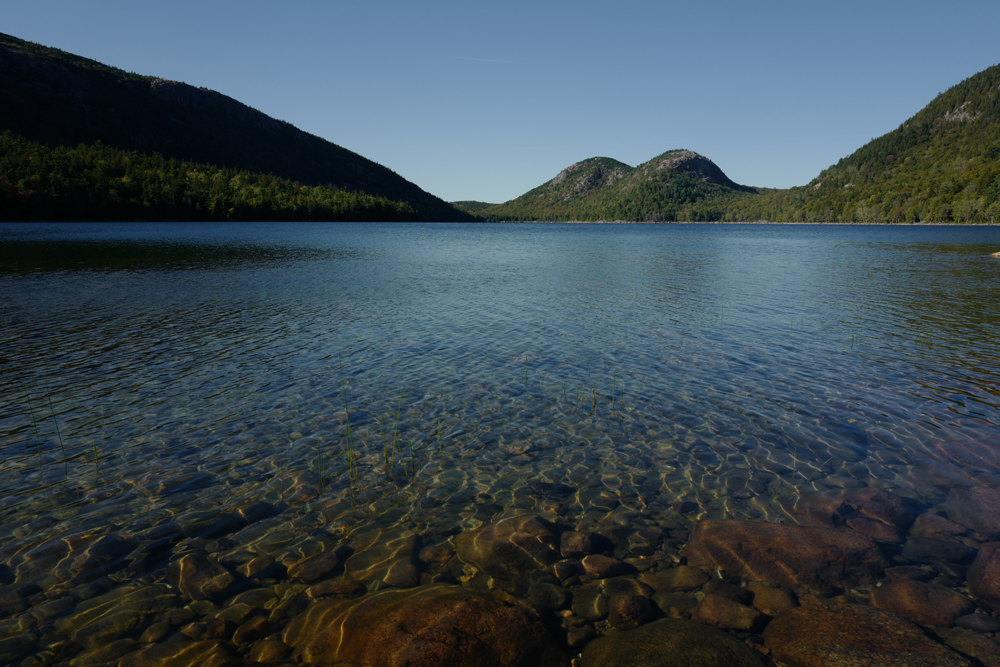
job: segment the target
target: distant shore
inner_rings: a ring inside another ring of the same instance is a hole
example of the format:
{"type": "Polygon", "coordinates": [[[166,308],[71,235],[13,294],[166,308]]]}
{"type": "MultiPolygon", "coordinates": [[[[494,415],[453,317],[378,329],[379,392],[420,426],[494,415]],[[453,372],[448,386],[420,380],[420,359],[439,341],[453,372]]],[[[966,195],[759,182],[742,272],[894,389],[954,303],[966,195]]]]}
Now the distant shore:
{"type": "Polygon", "coordinates": [[[504,224],[642,224],[654,224],[667,225],[671,224],[728,225],[796,225],[819,226],[844,225],[859,226],[934,226],[977,227],[1000,226],[1000,222],[994,223],[960,223],[926,222],[883,223],[847,222],[785,222],[763,221],[638,221],[612,220],[586,221],[571,220],[567,221],[515,221],[495,221],[504,224]]]}

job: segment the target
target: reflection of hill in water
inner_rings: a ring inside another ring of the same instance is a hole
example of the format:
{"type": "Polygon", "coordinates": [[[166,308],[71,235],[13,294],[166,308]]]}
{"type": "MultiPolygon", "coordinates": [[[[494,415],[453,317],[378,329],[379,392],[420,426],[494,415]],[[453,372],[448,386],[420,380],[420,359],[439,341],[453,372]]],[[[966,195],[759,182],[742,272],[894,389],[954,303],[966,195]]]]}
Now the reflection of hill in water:
{"type": "Polygon", "coordinates": [[[247,244],[230,244],[156,241],[148,242],[41,240],[5,240],[0,246],[0,273],[68,271],[135,271],[220,270],[277,264],[296,261],[337,260],[361,260],[370,258],[370,254],[355,250],[247,244]]]}

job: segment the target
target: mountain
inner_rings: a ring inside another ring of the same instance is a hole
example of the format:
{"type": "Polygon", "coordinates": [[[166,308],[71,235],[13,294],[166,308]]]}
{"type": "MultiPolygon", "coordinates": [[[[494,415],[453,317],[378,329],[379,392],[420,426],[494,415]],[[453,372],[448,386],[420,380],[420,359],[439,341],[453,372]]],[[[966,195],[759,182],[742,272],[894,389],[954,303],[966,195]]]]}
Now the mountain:
{"type": "Polygon", "coordinates": [[[1000,217],[1000,65],[995,65],[965,80],[936,97],[932,102],[893,131],[868,143],[822,172],[806,186],[771,192],[737,202],[726,211],[726,220],[746,220],[860,222],[997,222],[1000,217]]]}
{"type": "Polygon", "coordinates": [[[868,143],[824,171],[806,185],[787,189],[751,188],[735,184],[710,160],[690,151],[671,151],[635,168],[607,157],[591,158],[568,167],[550,181],[509,202],[486,207],[479,202],[461,202],[459,207],[490,220],[649,220],[817,222],[877,222],[1000,223],[1000,64],[978,73],[941,94],[899,128],[868,143]]]}
{"type": "Polygon", "coordinates": [[[636,167],[605,157],[590,158],[569,166],[548,182],[513,200],[475,211],[487,219],[530,220],[622,220],[645,221],[698,220],[719,219],[729,201],[754,194],[757,190],[736,184],[711,160],[689,150],[672,150],[636,167]]]}
{"type": "Polygon", "coordinates": [[[327,186],[409,204],[423,220],[449,221],[474,219],[388,169],[353,152],[273,118],[220,93],[174,81],[126,72],[79,56],[0,34],[0,132],[7,130],[49,148],[96,144],[147,154],[158,153],[167,158],[260,174],[269,174],[306,185],[327,186]]]}

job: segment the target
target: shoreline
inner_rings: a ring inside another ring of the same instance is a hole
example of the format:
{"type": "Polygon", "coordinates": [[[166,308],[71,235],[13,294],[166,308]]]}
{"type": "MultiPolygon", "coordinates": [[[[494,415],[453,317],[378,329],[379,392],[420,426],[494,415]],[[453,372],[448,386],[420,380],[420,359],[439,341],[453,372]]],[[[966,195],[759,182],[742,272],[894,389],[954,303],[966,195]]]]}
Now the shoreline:
{"type": "Polygon", "coordinates": [[[810,226],[869,226],[886,227],[909,226],[983,227],[1000,226],[1000,223],[956,223],[934,222],[880,223],[846,222],[786,222],[764,221],[636,221],[614,220],[583,221],[577,220],[553,221],[523,221],[507,220],[505,221],[493,221],[499,224],[626,224],[649,225],[787,225],[810,226]]]}

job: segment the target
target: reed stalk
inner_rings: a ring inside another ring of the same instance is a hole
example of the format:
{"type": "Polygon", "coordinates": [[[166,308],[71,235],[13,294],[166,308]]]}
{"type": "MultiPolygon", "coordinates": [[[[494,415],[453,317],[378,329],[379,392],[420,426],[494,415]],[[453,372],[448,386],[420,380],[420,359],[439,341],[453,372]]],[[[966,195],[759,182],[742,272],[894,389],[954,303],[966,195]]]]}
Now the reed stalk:
{"type": "Polygon", "coordinates": [[[53,405],[51,400],[51,396],[47,394],[47,399],[50,406],[50,411],[55,427],[59,442],[64,458],[64,466],[67,477],[68,475],[68,462],[65,447],[54,411],[53,405]]]}
{"type": "Polygon", "coordinates": [[[344,377],[342,354],[340,357],[340,368],[342,379],[342,383],[347,429],[348,452],[349,476],[352,489],[354,484],[358,479],[357,458],[354,446],[351,426],[349,417],[349,413],[346,390],[346,381],[344,377]]]}
{"type": "Polygon", "coordinates": [[[44,482],[44,471],[42,455],[42,448],[37,425],[34,415],[30,399],[30,395],[28,392],[22,376],[21,375],[20,381],[29,410],[36,439],[36,445],[38,452],[39,463],[40,481],[44,482]]]}

